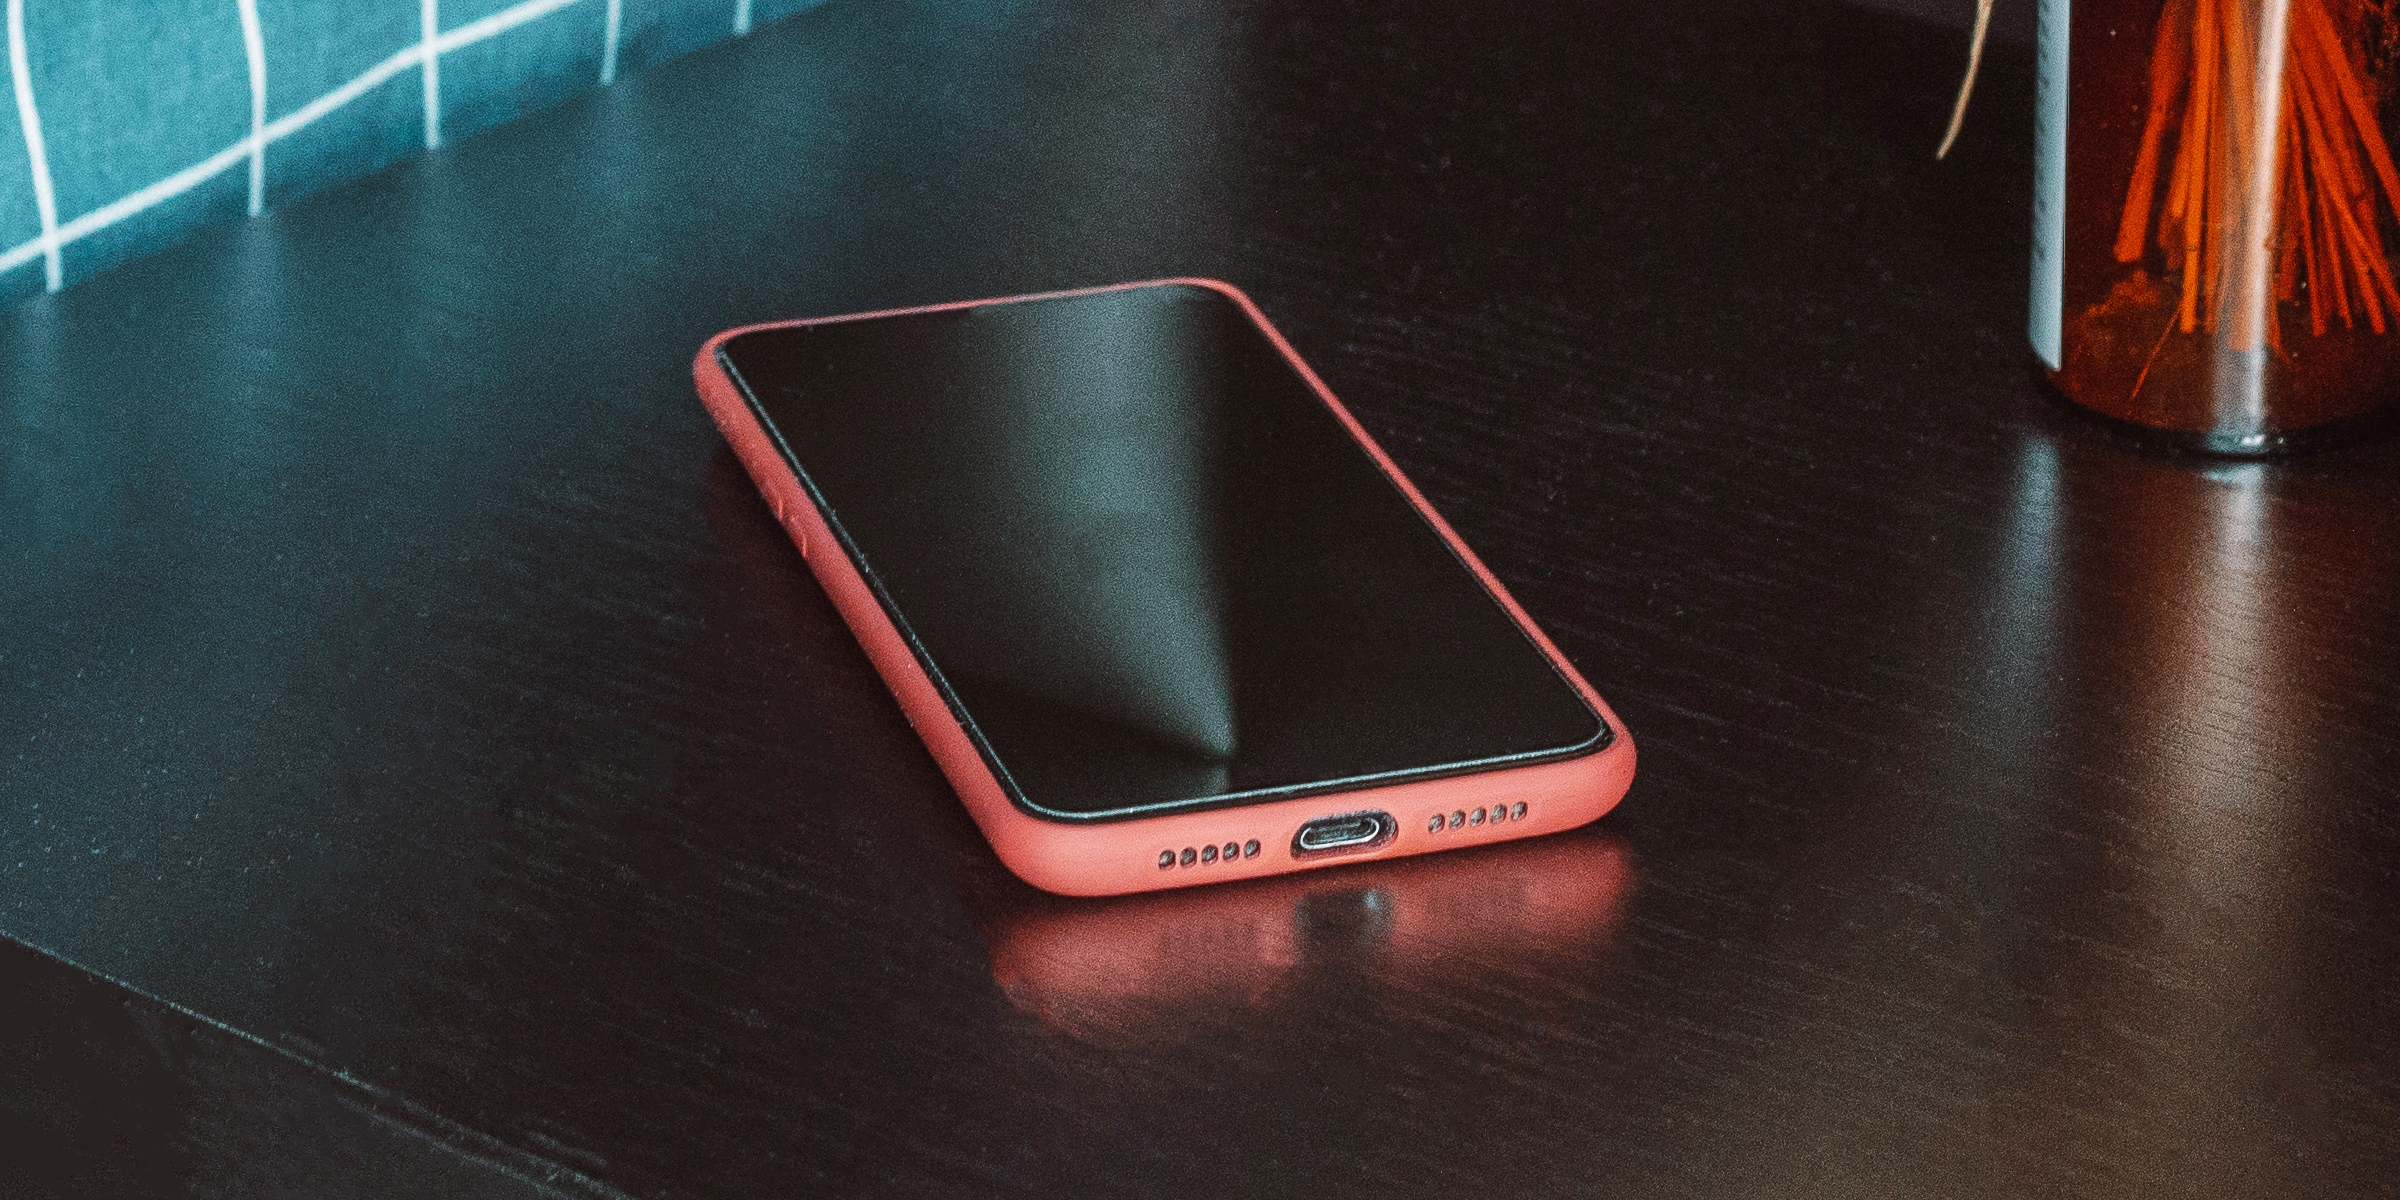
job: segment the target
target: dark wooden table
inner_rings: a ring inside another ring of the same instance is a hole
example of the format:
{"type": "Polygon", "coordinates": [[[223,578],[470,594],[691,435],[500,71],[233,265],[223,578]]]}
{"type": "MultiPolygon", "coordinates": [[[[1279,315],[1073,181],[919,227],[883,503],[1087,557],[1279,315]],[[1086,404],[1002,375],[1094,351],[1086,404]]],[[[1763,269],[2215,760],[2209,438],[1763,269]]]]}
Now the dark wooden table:
{"type": "Polygon", "coordinates": [[[2044,393],[2023,348],[2031,64],[2003,49],[1952,161],[1930,159],[1962,48],[1953,33],[1815,3],[832,3],[806,16],[0,315],[0,934],[0,1195],[1345,1196],[2391,1196],[2400,1177],[2400,635],[2400,451],[2388,443],[2262,466],[2173,459],[2124,444],[2044,393]],[[686,376],[693,347],[738,322],[1173,275],[1212,274],[1247,287],[1619,710],[1644,748],[1631,797],[1596,827],[1509,849],[1123,902],[1050,900],[1002,874],[702,414],[686,376]]]}

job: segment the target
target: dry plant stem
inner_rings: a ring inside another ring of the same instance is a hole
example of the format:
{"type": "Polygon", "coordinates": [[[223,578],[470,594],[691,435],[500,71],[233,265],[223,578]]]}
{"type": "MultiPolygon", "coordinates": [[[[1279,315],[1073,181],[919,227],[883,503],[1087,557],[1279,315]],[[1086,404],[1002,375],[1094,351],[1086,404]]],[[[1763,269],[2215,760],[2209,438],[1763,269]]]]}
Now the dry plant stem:
{"type": "Polygon", "coordinates": [[[2206,152],[2194,174],[2205,191],[2196,212],[2187,213],[2187,227],[2193,229],[2202,247],[2198,317],[2202,331],[2215,334],[2227,258],[2225,242],[2231,231],[2224,217],[2231,206],[2230,187],[2239,176],[2249,95],[2237,67],[2251,55],[2243,22],[2223,20],[2222,1],[2202,0],[2196,25],[2211,35],[2205,49],[2211,97],[2217,100],[2199,114],[2204,123],[2200,144],[2206,152]]]}
{"type": "Polygon", "coordinates": [[[2150,73],[2151,102],[2115,249],[2117,260],[2124,263],[2139,262],[2158,183],[2159,157],[2174,103],[2182,98],[2185,81],[2190,77],[2188,10],[2172,6],[2161,18],[2161,30],[2154,47],[2150,73]]]}
{"type": "MultiPolygon", "coordinates": [[[[2213,80],[2212,95],[2216,101],[2204,115],[2203,138],[2207,153],[2198,172],[2203,198],[2193,218],[2203,250],[2200,266],[2201,302],[2201,332],[2214,334],[2223,274],[2223,243],[2229,231],[2230,183],[2234,177],[2232,131],[2240,126],[2232,111],[2239,103],[2241,77],[2228,78],[2228,59],[2235,48],[2227,37],[2240,31],[2219,18],[2207,25],[2215,36],[2210,64],[2213,80]]],[[[2207,10],[2221,18],[2224,0],[2219,0],[2207,10]]]]}
{"type": "Polygon", "coordinates": [[[2304,76],[2290,98],[2300,136],[2295,145],[2310,177],[2309,200],[2303,212],[2317,250],[2310,272],[2311,299],[2330,315],[2338,315],[2346,327],[2354,326],[2347,282],[2343,279],[2343,261],[2329,204],[2333,194],[2343,186],[2337,170],[2332,178],[2327,177],[2328,158],[2322,118],[2313,87],[2304,76]]]}
{"type": "Polygon", "coordinates": [[[2306,293],[2311,334],[2323,337],[2336,317],[2349,329],[2363,322],[2378,335],[2400,326],[2400,295],[2383,234],[2385,211],[2400,213],[2400,181],[2362,64],[2354,58],[2335,15],[2341,0],[2168,0],[2159,20],[2149,71],[2150,100],[2114,248],[2119,262],[2139,263],[2150,235],[2182,279],[2170,329],[2223,336],[2229,349],[2248,352],[2283,343],[2275,306],[2306,293]]]}
{"type": "Polygon", "coordinates": [[[2294,97],[2308,118],[2303,120],[2308,155],[2325,171],[2317,190],[2321,214],[2327,221],[2329,241],[2339,244],[2341,255],[2334,260],[2330,281],[2339,298],[2346,326],[2355,327],[2351,312],[2351,288],[2345,274],[2356,278],[2357,307],[2364,313],[2374,333],[2387,332],[2384,316],[2387,298],[2400,305],[2400,296],[2392,295],[2392,284],[2380,237],[2371,221],[2361,226],[2352,198],[2371,199],[2368,182],[2347,141],[2334,136],[2338,114],[2331,97],[2324,95],[2323,79],[2311,78],[2294,97]]]}
{"type": "Polygon", "coordinates": [[[2320,0],[2297,5],[2305,34],[2304,44],[2314,50],[2322,74],[2320,82],[2329,82],[2339,94],[2362,139],[2364,149],[2384,187],[2387,201],[2400,211],[2400,169],[2396,169],[2388,144],[2383,138],[2373,104],[2342,46],[2341,38],[2320,0]]]}
{"type": "Polygon", "coordinates": [[[2160,354],[2163,350],[2170,336],[2176,330],[2176,322],[2170,317],[2137,377],[2131,391],[2128,395],[2129,400],[2138,397],[2160,354]]]}
{"type": "MultiPolygon", "coordinates": [[[[2300,185],[2302,171],[2288,170],[2280,174],[2275,211],[2283,215],[2286,225],[2284,236],[2279,239],[2273,283],[2273,298],[2280,303],[2298,299],[2299,259],[2305,222],[2298,212],[2305,194],[2300,185]]],[[[2296,120],[2290,105],[2283,105],[2279,110],[2277,135],[2279,147],[2296,147],[2296,120]]]]}
{"type": "Polygon", "coordinates": [[[1978,75],[1994,0],[1978,0],[1977,15],[1971,39],[1969,62],[1951,114],[1947,129],[1936,151],[1937,160],[1945,158],[1960,133],[1974,85],[1978,75]]]}
{"type": "MultiPolygon", "coordinates": [[[[2285,172],[2287,185],[2283,211],[2293,230],[2286,240],[2286,277],[2279,285],[2279,298],[2291,299],[2297,296],[2301,274],[2316,278],[2321,257],[2316,231],[2318,224],[2311,198],[2316,192],[2309,185],[2304,165],[2285,172]]],[[[2327,298],[2323,287],[2306,288],[2312,336],[2323,337],[2328,331],[2327,298]]],[[[2284,143],[2296,148],[2302,145],[2301,122],[2298,105],[2285,105],[2284,143]]]]}
{"type": "MultiPolygon", "coordinates": [[[[2180,237],[2184,262],[2182,299],[2178,312],[2179,327],[2187,334],[2197,331],[2199,294],[2203,271],[2203,241],[2207,220],[2206,184],[2211,146],[2207,124],[2217,105],[2215,69],[2217,58],[2214,21],[2205,19],[2213,11],[2204,2],[2194,19],[2195,63],[2194,80],[2179,139],[2176,176],[2180,182],[2171,211],[2180,237]]],[[[2162,242],[2170,231],[2162,222],[2162,242]]]]}
{"type": "MultiPolygon", "coordinates": [[[[2371,211],[2362,226],[2355,211],[2354,199],[2371,199],[2371,186],[2349,140],[2338,136],[2343,110],[2334,92],[2347,72],[2347,61],[2327,58],[2313,30],[2299,38],[2301,51],[2321,63],[2332,61],[2340,70],[2302,72],[2292,99],[2303,115],[2303,149],[2318,168],[2318,217],[2325,223],[2329,244],[2338,251],[2329,257],[2328,283],[2334,289],[2346,327],[2356,327],[2351,302],[2351,277],[2356,278],[2358,305],[2376,334],[2386,332],[2384,312],[2390,287],[2388,267],[2371,211]]],[[[2370,158],[2378,147],[2368,144],[2370,158]]]]}

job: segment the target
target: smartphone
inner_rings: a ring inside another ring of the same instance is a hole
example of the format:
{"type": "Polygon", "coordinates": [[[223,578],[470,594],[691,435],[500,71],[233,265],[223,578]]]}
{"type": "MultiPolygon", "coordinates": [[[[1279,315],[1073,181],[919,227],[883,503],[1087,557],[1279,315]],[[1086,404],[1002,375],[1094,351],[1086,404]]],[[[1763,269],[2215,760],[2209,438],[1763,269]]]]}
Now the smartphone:
{"type": "Polygon", "coordinates": [[[1494,842],[1580,826],[1615,806],[1633,778],[1634,744],[1607,706],[1243,293],[1220,281],[1182,279],[748,326],[713,337],[695,358],[696,386],[709,412],[1002,862],[1031,885],[1065,895],[1102,895],[1162,889],[1494,842]]]}

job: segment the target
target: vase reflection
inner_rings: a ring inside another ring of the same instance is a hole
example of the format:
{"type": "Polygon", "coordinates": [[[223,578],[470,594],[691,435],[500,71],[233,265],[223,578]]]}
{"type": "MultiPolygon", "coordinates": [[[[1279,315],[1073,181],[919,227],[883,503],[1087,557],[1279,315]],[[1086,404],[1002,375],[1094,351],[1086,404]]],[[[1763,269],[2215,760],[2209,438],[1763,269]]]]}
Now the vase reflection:
{"type": "Polygon", "coordinates": [[[2400,524],[2338,463],[2303,472],[2280,464],[2167,462],[2031,438],[2021,506],[2040,511],[2049,536],[2009,572],[2053,580],[2046,625],[2059,762],[2034,774],[2055,797],[2026,796],[2028,806],[2074,832],[2083,856],[2029,866],[2053,880],[2031,896],[2042,924],[2015,959],[2022,1010],[1994,1039],[1985,1087],[1993,1131],[2004,1145],[2076,1146],[2068,1159],[2018,1163],[2014,1185],[2071,1177],[2084,1189],[2141,1194],[2345,1195],[2358,1185],[2350,1165],[2316,1150],[2337,1135],[2296,1115],[2340,1110],[2360,1080],[2314,1053],[2372,1000],[2352,983],[2363,946],[2337,935],[2323,919],[2369,883],[2350,869],[2342,777],[2374,766],[2329,732],[2373,722],[2383,633],[2396,615],[2388,584],[2400,566],[2400,524]]]}

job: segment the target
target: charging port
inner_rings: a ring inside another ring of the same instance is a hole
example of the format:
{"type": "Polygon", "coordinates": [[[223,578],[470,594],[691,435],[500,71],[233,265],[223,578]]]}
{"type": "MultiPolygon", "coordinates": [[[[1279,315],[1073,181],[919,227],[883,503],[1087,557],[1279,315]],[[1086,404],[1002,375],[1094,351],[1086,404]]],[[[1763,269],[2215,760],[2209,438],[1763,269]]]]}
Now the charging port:
{"type": "Polygon", "coordinates": [[[1313,819],[1299,827],[1292,842],[1292,853],[1299,858],[1358,852],[1378,847],[1391,840],[1397,829],[1396,822],[1386,813],[1379,811],[1363,811],[1313,819]]]}

